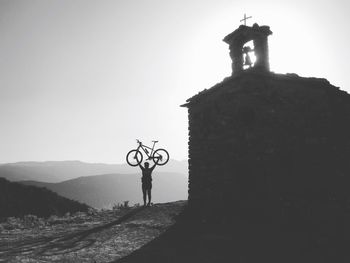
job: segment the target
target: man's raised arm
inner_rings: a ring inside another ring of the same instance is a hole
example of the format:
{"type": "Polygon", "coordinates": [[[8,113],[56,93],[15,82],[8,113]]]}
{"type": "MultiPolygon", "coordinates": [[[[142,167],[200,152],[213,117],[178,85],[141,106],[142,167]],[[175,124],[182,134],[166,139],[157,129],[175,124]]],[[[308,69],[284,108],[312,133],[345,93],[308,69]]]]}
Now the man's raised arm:
{"type": "Polygon", "coordinates": [[[153,170],[156,166],[157,164],[155,162],[154,165],[149,169],[153,170]]]}
{"type": "Polygon", "coordinates": [[[142,171],[145,169],[141,164],[140,162],[138,165],[142,171]]]}

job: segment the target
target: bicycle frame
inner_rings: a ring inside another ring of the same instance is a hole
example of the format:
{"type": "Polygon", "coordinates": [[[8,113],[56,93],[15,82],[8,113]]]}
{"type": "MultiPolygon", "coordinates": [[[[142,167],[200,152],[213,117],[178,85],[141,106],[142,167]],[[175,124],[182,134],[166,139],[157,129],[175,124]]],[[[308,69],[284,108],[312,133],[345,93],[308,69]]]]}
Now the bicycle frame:
{"type": "Polygon", "coordinates": [[[141,148],[143,151],[147,156],[148,157],[147,160],[150,160],[152,158],[156,141],[153,141],[153,146],[152,148],[143,144],[142,143],[141,141],[137,140],[137,141],[139,145],[137,149],[138,151],[141,148]],[[148,149],[152,151],[149,153],[148,149]]]}

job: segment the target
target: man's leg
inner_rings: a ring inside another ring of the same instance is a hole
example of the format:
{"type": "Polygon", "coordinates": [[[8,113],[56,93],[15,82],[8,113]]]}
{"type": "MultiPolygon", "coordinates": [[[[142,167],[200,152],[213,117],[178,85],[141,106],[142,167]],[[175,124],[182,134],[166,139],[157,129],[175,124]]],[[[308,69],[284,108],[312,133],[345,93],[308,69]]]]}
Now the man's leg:
{"type": "Polygon", "coordinates": [[[151,202],[151,189],[149,189],[147,190],[148,198],[148,206],[150,206],[151,202]]]}
{"type": "Polygon", "coordinates": [[[146,206],[146,189],[144,185],[145,184],[142,184],[142,188],[143,196],[144,206],[146,206]]]}

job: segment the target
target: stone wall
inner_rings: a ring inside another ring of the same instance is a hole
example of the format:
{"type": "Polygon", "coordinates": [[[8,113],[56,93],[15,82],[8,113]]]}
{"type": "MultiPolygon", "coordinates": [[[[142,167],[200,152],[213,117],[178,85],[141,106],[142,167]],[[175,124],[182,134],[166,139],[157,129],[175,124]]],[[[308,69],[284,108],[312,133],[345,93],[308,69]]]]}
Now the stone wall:
{"type": "Polygon", "coordinates": [[[238,76],[229,78],[210,89],[204,91],[188,100],[189,124],[189,206],[206,215],[222,213],[232,216],[236,213],[255,213],[259,215],[283,212],[289,202],[292,206],[305,207],[308,211],[318,203],[323,205],[331,200],[345,201],[349,197],[350,147],[350,95],[331,85],[325,79],[303,78],[293,75],[281,75],[248,71],[238,76]]]}

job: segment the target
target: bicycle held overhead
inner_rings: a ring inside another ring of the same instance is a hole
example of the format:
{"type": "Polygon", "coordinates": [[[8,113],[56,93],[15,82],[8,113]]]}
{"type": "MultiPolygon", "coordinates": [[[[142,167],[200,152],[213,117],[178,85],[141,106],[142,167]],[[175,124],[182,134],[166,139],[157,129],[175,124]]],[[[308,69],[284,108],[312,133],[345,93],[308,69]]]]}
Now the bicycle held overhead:
{"type": "Polygon", "coordinates": [[[169,153],[164,149],[155,149],[155,144],[159,141],[151,141],[153,142],[153,146],[151,147],[144,145],[141,141],[137,140],[138,145],[137,149],[134,149],[128,152],[126,159],[127,163],[132,166],[137,166],[142,163],[144,156],[145,155],[147,159],[145,160],[151,160],[156,164],[161,166],[166,164],[169,160],[169,153]]]}

